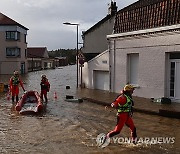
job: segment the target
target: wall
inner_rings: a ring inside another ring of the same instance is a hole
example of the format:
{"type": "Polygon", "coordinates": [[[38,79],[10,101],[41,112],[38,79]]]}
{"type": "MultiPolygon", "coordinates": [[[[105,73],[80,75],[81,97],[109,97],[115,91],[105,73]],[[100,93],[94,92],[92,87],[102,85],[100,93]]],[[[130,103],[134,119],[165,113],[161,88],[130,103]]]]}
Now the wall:
{"type": "Polygon", "coordinates": [[[113,18],[107,20],[107,21],[103,23],[86,34],[84,36],[84,45],[83,50],[82,48],[83,53],[100,53],[108,49],[108,43],[107,45],[106,35],[112,34],[113,30],[114,21],[114,17],[111,17],[113,18]]]}

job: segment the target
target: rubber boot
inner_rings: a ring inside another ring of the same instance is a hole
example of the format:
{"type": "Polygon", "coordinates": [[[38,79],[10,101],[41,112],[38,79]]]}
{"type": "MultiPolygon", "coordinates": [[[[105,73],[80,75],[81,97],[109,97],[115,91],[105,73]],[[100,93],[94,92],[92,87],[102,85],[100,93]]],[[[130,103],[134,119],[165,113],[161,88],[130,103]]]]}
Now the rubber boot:
{"type": "Polygon", "coordinates": [[[17,95],[16,97],[16,102],[20,101],[19,100],[19,97],[17,95]]]}
{"type": "Polygon", "coordinates": [[[45,103],[49,102],[48,101],[47,97],[45,97],[45,103]]]}
{"type": "Polygon", "coordinates": [[[136,127],[135,127],[131,135],[132,137],[133,143],[136,144],[137,142],[137,138],[136,127]]]}
{"type": "Polygon", "coordinates": [[[12,96],[12,103],[14,103],[14,96],[12,96]]]}

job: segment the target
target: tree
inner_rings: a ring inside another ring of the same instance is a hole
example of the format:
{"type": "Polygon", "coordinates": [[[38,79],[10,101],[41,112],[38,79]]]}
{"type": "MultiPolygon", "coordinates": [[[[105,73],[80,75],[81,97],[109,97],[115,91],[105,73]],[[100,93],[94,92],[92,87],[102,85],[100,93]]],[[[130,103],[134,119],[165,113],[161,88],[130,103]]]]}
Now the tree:
{"type": "Polygon", "coordinates": [[[52,50],[53,51],[48,51],[49,57],[53,58],[58,57],[66,57],[68,60],[69,64],[75,64],[76,62],[76,49],[58,49],[54,51],[52,50]]]}

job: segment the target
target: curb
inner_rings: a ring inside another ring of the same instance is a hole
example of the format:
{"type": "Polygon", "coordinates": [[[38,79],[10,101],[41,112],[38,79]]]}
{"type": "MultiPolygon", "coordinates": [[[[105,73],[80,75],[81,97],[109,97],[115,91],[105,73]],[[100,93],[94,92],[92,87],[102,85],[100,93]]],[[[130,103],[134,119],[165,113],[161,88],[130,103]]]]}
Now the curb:
{"type": "MultiPolygon", "coordinates": [[[[175,111],[171,111],[167,110],[159,109],[159,112],[149,110],[137,108],[135,107],[133,108],[135,112],[138,112],[152,115],[156,115],[165,117],[172,118],[180,119],[180,112],[175,111]]],[[[84,97],[81,99],[86,100],[92,102],[96,104],[107,106],[110,106],[111,103],[106,103],[108,102],[101,101],[86,97],[84,97]]]]}
{"type": "Polygon", "coordinates": [[[136,112],[148,114],[153,115],[159,115],[159,112],[147,110],[146,109],[142,109],[134,107],[133,110],[136,112]]]}
{"type": "Polygon", "coordinates": [[[97,100],[90,98],[84,97],[81,99],[86,100],[92,102],[96,104],[107,106],[110,106],[111,103],[109,103],[97,100]]]}
{"type": "Polygon", "coordinates": [[[171,118],[175,118],[180,119],[180,112],[175,111],[171,111],[167,110],[159,109],[159,115],[162,116],[171,118]]]}

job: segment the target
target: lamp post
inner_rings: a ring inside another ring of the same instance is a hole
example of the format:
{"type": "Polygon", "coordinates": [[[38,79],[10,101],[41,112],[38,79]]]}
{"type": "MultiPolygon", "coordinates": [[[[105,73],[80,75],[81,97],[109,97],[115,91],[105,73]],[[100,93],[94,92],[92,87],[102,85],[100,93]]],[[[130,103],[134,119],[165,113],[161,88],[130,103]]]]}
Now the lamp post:
{"type": "Polygon", "coordinates": [[[77,68],[77,89],[78,87],[78,43],[79,45],[78,40],[78,28],[79,24],[75,23],[72,23],[66,22],[62,24],[76,26],[77,28],[77,45],[76,43],[77,47],[76,54],[77,60],[76,58],[77,68]]]}

